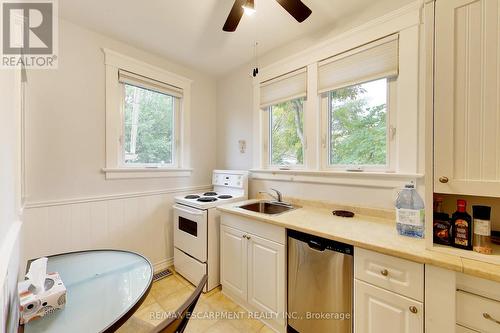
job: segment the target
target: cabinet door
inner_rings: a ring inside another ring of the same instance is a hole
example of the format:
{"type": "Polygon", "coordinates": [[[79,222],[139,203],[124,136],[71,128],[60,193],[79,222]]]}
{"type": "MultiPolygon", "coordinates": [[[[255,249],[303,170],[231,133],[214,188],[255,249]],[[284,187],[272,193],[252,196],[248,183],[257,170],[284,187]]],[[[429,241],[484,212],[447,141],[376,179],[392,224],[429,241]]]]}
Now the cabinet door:
{"type": "Polygon", "coordinates": [[[374,286],[355,279],[355,309],[354,314],[355,328],[354,333],[423,333],[423,304],[413,300],[374,286]]]}
{"type": "Polygon", "coordinates": [[[278,322],[284,322],[282,315],[284,311],[285,297],[285,267],[284,246],[249,233],[248,237],[249,241],[248,254],[248,302],[263,312],[279,314],[278,322]]]}
{"type": "Polygon", "coordinates": [[[435,192],[491,196],[500,196],[500,130],[500,86],[500,57],[499,0],[447,0],[436,1],[435,34],[435,69],[434,140],[435,192]]]}
{"type": "Polygon", "coordinates": [[[244,236],[246,234],[242,231],[225,226],[221,226],[220,240],[221,242],[221,282],[223,289],[227,290],[230,294],[243,300],[246,300],[247,296],[247,242],[244,236]]]}

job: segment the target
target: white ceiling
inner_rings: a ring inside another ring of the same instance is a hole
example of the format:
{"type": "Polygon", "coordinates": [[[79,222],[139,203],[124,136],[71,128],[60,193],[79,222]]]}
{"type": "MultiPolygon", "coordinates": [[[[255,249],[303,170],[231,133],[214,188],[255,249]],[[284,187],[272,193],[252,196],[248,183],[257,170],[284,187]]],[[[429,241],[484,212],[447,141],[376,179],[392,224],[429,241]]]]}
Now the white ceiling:
{"type": "Polygon", "coordinates": [[[165,57],[172,61],[180,63],[219,77],[234,68],[250,61],[253,57],[253,44],[256,39],[259,43],[259,53],[264,54],[273,49],[309,35],[355,18],[371,9],[375,15],[381,15],[380,10],[387,11],[398,8],[410,1],[406,0],[303,0],[312,10],[311,16],[304,22],[299,24],[274,0],[255,0],[257,13],[249,17],[244,15],[235,33],[222,32],[222,27],[233,4],[233,0],[72,0],[59,1],[61,17],[93,30],[165,57]]]}

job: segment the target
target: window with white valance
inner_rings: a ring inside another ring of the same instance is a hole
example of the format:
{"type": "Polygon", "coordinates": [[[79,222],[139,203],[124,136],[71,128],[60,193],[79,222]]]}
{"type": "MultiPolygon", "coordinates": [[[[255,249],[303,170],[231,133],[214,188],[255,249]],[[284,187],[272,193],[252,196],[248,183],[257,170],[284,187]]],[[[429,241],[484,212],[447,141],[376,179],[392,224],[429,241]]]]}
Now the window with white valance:
{"type": "Polygon", "coordinates": [[[262,82],[258,85],[259,93],[259,107],[263,111],[262,124],[263,153],[261,161],[264,168],[279,169],[309,169],[311,165],[324,170],[393,171],[396,165],[395,143],[396,123],[395,113],[397,102],[396,94],[399,71],[399,34],[393,34],[318,61],[314,64],[262,82]],[[316,156],[317,160],[312,160],[307,156],[316,156]],[[311,100],[314,96],[317,96],[318,102],[311,100]],[[320,130],[313,133],[310,129],[320,130]],[[314,152],[308,153],[308,149],[314,152]]]}
{"type": "Polygon", "coordinates": [[[189,176],[191,170],[189,166],[189,123],[191,80],[187,79],[154,66],[104,48],[106,67],[106,166],[104,170],[107,179],[189,176]]]}
{"type": "Polygon", "coordinates": [[[265,113],[264,117],[267,130],[265,135],[266,147],[266,164],[278,167],[285,167],[289,168],[300,167],[304,166],[304,151],[305,147],[304,124],[304,105],[307,94],[307,70],[303,68],[265,82],[260,85],[260,107],[265,113]]]}

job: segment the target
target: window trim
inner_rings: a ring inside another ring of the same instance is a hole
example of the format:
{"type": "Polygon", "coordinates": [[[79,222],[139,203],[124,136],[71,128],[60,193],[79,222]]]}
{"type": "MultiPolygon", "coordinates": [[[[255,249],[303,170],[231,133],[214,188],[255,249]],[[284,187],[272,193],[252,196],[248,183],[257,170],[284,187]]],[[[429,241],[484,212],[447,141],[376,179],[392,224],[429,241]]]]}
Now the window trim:
{"type": "MultiPolygon", "coordinates": [[[[384,165],[359,165],[361,171],[368,172],[389,172],[394,173],[396,165],[396,140],[395,136],[396,130],[397,100],[397,77],[385,77],[387,80],[387,113],[386,130],[387,150],[386,154],[388,162],[384,165]]],[[[325,92],[320,95],[320,106],[321,118],[320,122],[321,132],[321,169],[325,171],[349,171],[351,165],[334,165],[330,164],[330,152],[331,144],[329,136],[329,123],[330,119],[329,100],[330,99],[329,92],[325,92]]],[[[354,83],[357,85],[383,79],[383,77],[364,82],[354,83]]]]}
{"type": "Polygon", "coordinates": [[[102,48],[105,57],[106,97],[106,165],[102,170],[108,179],[143,178],[174,177],[185,177],[190,176],[192,170],[190,166],[190,120],[191,88],[192,80],[114,51],[109,49],[102,48]],[[176,147],[177,162],[175,165],[161,166],[144,165],[140,166],[134,165],[124,165],[122,155],[123,115],[123,101],[124,91],[123,86],[118,80],[118,73],[120,69],[183,89],[183,96],[180,100],[177,125],[175,129],[178,133],[176,147]]]}
{"type": "Polygon", "coordinates": [[[368,187],[377,176],[378,172],[340,172],[323,170],[320,102],[317,94],[318,80],[317,66],[320,61],[340,53],[348,51],[395,33],[399,34],[399,71],[396,87],[396,96],[391,96],[397,108],[397,114],[394,120],[397,130],[393,156],[395,156],[394,172],[385,172],[384,182],[404,176],[421,176],[424,169],[425,155],[420,145],[424,141],[423,130],[423,116],[425,112],[424,96],[422,92],[423,78],[423,69],[427,68],[425,60],[422,56],[421,11],[422,4],[415,2],[322,42],[280,59],[259,69],[259,75],[253,79],[253,145],[253,170],[266,173],[270,179],[281,180],[287,179],[293,181],[299,171],[287,170],[272,170],[264,163],[262,151],[266,148],[264,144],[263,121],[264,115],[260,108],[260,84],[284,74],[306,66],[308,72],[307,83],[306,126],[305,124],[306,142],[306,169],[302,172],[308,172],[308,181],[315,179],[321,181],[335,177],[347,177],[345,183],[360,186],[364,186],[351,180],[347,175],[357,174],[368,187]]]}

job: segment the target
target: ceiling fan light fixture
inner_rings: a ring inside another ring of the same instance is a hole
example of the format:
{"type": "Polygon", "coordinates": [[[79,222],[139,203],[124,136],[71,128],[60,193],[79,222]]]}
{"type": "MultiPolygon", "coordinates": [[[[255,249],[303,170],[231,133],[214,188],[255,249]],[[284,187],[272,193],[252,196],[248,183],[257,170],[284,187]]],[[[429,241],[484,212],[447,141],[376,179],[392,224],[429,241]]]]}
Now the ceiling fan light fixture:
{"type": "Polygon", "coordinates": [[[254,0],[247,0],[244,5],[242,5],[244,12],[247,16],[251,16],[252,15],[256,12],[255,7],[254,0]]]}

